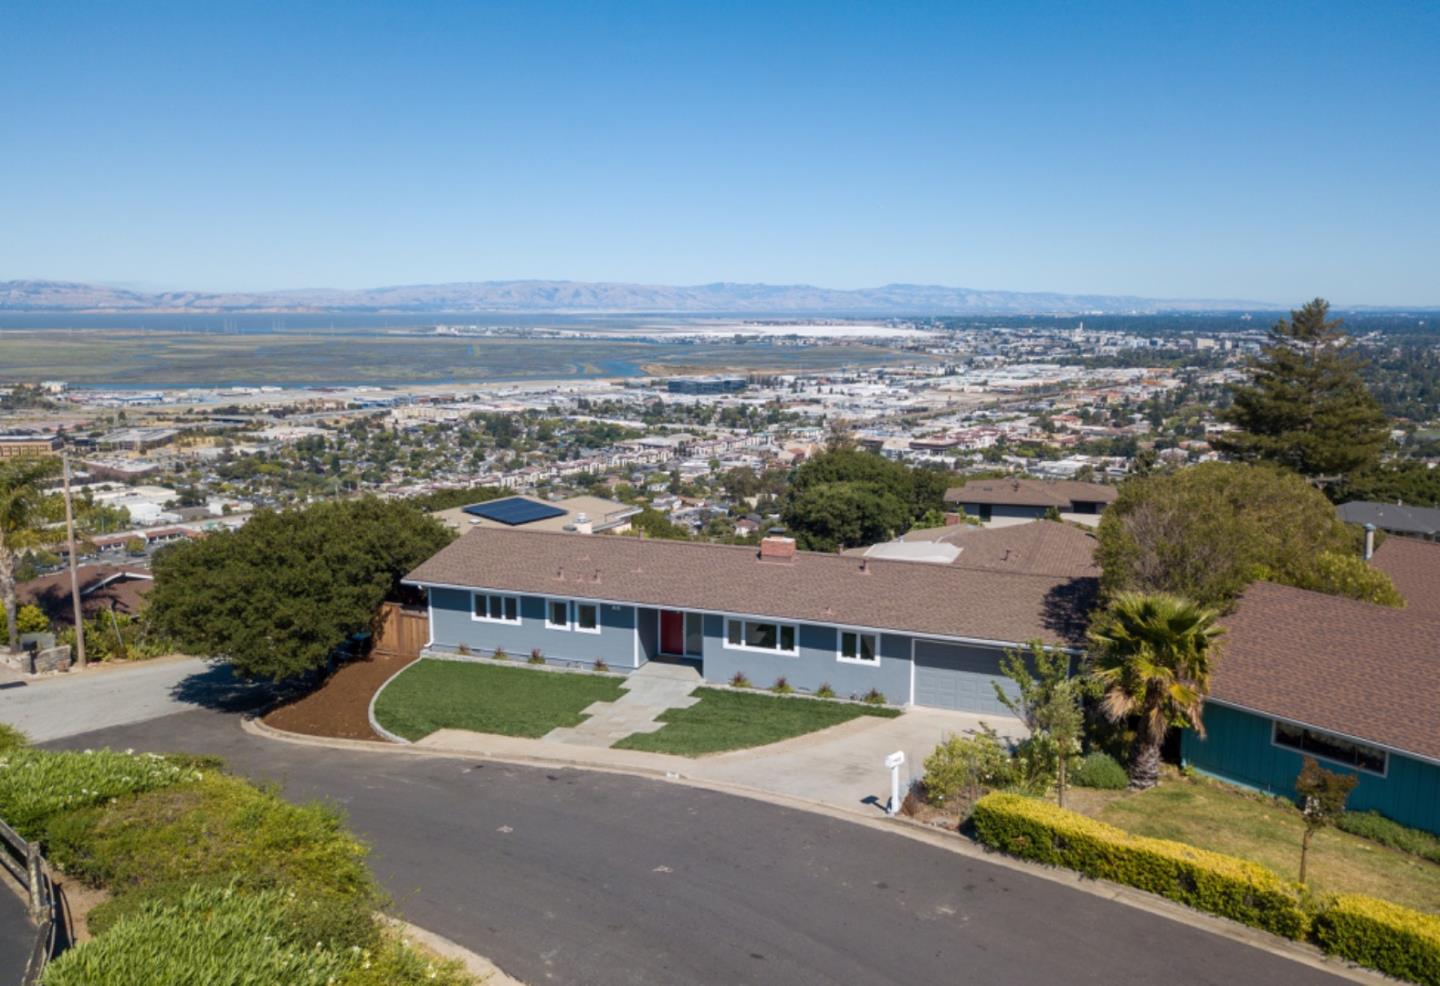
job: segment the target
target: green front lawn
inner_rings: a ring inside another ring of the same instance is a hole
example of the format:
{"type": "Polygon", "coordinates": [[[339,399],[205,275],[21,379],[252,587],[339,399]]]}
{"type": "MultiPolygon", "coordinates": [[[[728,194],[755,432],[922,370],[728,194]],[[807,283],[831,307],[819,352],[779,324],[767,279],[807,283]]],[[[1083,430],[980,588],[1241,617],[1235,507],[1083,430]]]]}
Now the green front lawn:
{"type": "MultiPolygon", "coordinates": [[[[1120,794],[1105,804],[1103,796],[1086,799],[1076,806],[1102,821],[1136,834],[1173,840],[1258,862],[1291,880],[1297,879],[1303,821],[1299,811],[1288,803],[1204,779],[1176,779],[1139,794],[1120,794]]],[[[1431,912],[1440,911],[1440,865],[1332,828],[1318,832],[1312,844],[1308,866],[1311,888],[1320,893],[1361,893],[1431,912]]]]}
{"type": "Polygon", "coordinates": [[[581,711],[596,701],[613,701],[621,697],[620,678],[584,674],[571,674],[483,664],[427,659],[415,663],[385,687],[375,705],[375,716],[384,729],[410,740],[420,739],[441,728],[451,728],[539,739],[554,728],[576,726],[585,718],[581,711]]]}
{"type": "Polygon", "coordinates": [[[843,703],[700,687],[694,694],[701,700],[687,708],[669,710],[658,717],[666,725],[657,732],[634,734],[615,743],[616,748],[690,756],[760,746],[830,727],[864,715],[886,717],[899,716],[898,710],[843,703]]]}

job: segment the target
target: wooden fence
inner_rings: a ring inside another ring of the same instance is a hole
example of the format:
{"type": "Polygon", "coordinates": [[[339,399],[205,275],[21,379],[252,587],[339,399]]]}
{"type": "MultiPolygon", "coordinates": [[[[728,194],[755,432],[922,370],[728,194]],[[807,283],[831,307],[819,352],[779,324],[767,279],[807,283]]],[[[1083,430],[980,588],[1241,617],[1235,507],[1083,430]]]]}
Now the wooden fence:
{"type": "Polygon", "coordinates": [[[378,657],[391,657],[416,658],[429,639],[428,613],[425,609],[405,606],[397,602],[385,602],[382,606],[377,625],[373,653],[378,657]]]}

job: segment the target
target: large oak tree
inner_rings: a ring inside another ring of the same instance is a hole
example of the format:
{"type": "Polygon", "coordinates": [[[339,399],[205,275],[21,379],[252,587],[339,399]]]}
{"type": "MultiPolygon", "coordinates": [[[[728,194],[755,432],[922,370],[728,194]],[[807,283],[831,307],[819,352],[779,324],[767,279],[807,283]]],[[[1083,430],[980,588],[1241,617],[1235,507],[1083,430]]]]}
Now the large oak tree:
{"type": "Polygon", "coordinates": [[[380,603],[396,588],[399,578],[454,537],[442,524],[401,501],[366,499],[328,502],[286,512],[258,511],[243,528],[163,549],[154,559],[155,586],[150,595],[150,618],[185,651],[228,660],[243,677],[279,679],[325,666],[333,652],[350,637],[369,628],[380,603]]]}

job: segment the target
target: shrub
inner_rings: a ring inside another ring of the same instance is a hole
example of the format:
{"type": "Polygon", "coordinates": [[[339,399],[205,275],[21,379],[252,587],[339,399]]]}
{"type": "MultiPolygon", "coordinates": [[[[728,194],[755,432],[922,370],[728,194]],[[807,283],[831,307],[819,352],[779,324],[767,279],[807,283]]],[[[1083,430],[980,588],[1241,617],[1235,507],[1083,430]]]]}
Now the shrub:
{"type": "Polygon", "coordinates": [[[821,684],[814,694],[818,697],[830,699],[835,697],[836,693],[830,684],[827,682],[821,684]]]}
{"type": "Polygon", "coordinates": [[[497,646],[492,653],[492,659],[499,661],[503,661],[508,660],[508,655],[504,648],[497,646]]]}
{"type": "Polygon", "coordinates": [[[1040,800],[1009,793],[991,793],[976,803],[972,816],[976,835],[983,844],[1021,858],[1076,870],[1090,877],[1106,879],[1152,892],[1190,906],[1293,939],[1304,937],[1309,921],[1297,887],[1259,864],[1165,840],[1136,836],[1040,800]]]}
{"type": "Polygon", "coordinates": [[[982,725],[982,733],[973,737],[952,736],[937,746],[924,762],[923,786],[931,803],[940,804],[959,798],[974,802],[983,787],[1002,786],[1009,782],[1011,767],[1008,753],[992,728],[982,725]]]}
{"type": "Polygon", "coordinates": [[[1315,921],[1315,938],[1326,951],[1398,978],[1432,986],[1440,986],[1440,918],[1385,901],[1360,895],[1341,895],[1323,907],[1315,921]]]}
{"type": "Polygon", "coordinates": [[[461,656],[469,656],[471,653],[471,649],[467,643],[460,643],[457,647],[457,653],[461,656]]]}
{"type": "Polygon", "coordinates": [[[749,688],[753,686],[747,676],[741,671],[736,671],[730,681],[731,687],[738,688],[749,688]]]}
{"type": "Polygon", "coordinates": [[[532,649],[528,658],[527,663],[533,665],[542,665],[547,662],[540,648],[537,647],[532,649]]]}
{"type": "Polygon", "coordinates": [[[861,697],[861,701],[870,705],[885,705],[887,700],[885,695],[876,688],[873,687],[861,697]]]}
{"type": "Polygon", "coordinates": [[[791,694],[796,690],[789,683],[785,676],[779,676],[769,690],[777,694],[786,695],[791,694]]]}
{"type": "Polygon", "coordinates": [[[598,673],[608,672],[610,669],[607,662],[602,658],[596,658],[593,664],[593,670],[598,673]]]}
{"type": "MultiPolygon", "coordinates": [[[[84,634],[87,658],[96,661],[148,659],[173,653],[176,648],[172,640],[157,631],[145,617],[113,612],[105,612],[84,621],[84,634]]],[[[74,627],[64,627],[57,636],[57,642],[75,648],[76,634],[74,627]]]]}
{"type": "Polygon", "coordinates": [[[0,723],[0,753],[24,747],[28,744],[28,737],[21,731],[11,726],[0,723]]]}
{"type": "Polygon", "coordinates": [[[1337,817],[1336,827],[1344,831],[1440,864],[1440,837],[1426,831],[1407,827],[1396,822],[1375,811],[1358,812],[1348,811],[1337,817]]]}
{"type": "Polygon", "coordinates": [[[1087,755],[1074,766],[1070,773],[1070,780],[1074,785],[1092,788],[1115,790],[1125,789],[1129,782],[1128,774],[1123,766],[1107,753],[1096,751],[1087,755]]]}
{"type": "Polygon", "coordinates": [[[360,957],[309,942],[289,919],[290,899],[283,891],[244,893],[233,887],[193,887],[173,901],[152,901],[102,935],[68,950],[46,969],[45,986],[129,986],[140,983],[204,983],[208,986],[272,986],[277,983],[317,986],[336,981],[349,966],[357,964],[360,957]]]}
{"type": "MultiPolygon", "coordinates": [[[[34,604],[25,604],[17,608],[17,626],[19,634],[44,633],[50,631],[50,624],[49,619],[41,608],[34,604]]],[[[4,609],[0,606],[0,634],[8,638],[8,622],[4,609]]]]}
{"type": "Polygon", "coordinates": [[[216,773],[196,783],[137,795],[108,805],[59,816],[46,827],[45,840],[50,859],[74,876],[107,887],[114,896],[91,915],[94,928],[99,931],[156,902],[175,902],[196,882],[251,891],[285,889],[292,899],[291,920],[303,926],[307,939],[335,945],[372,945],[374,938],[372,914],[381,897],[364,865],[365,847],[344,830],[338,811],[322,804],[292,805],[274,793],[216,773]]]}
{"type": "Polygon", "coordinates": [[[154,790],[201,779],[202,772],[179,762],[153,754],[138,755],[107,750],[54,752],[20,748],[0,754],[0,816],[27,839],[39,836],[45,820],[58,813],[99,804],[122,795],[154,790]]]}

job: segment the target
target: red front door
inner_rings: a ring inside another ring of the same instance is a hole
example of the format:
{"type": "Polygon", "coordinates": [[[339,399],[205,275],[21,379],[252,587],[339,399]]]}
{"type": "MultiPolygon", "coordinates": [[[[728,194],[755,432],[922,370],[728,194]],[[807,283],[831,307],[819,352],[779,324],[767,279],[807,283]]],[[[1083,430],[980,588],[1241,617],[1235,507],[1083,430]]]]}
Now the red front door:
{"type": "Polygon", "coordinates": [[[677,656],[684,656],[685,649],[684,613],[677,611],[661,610],[660,615],[660,648],[662,653],[677,656]]]}

